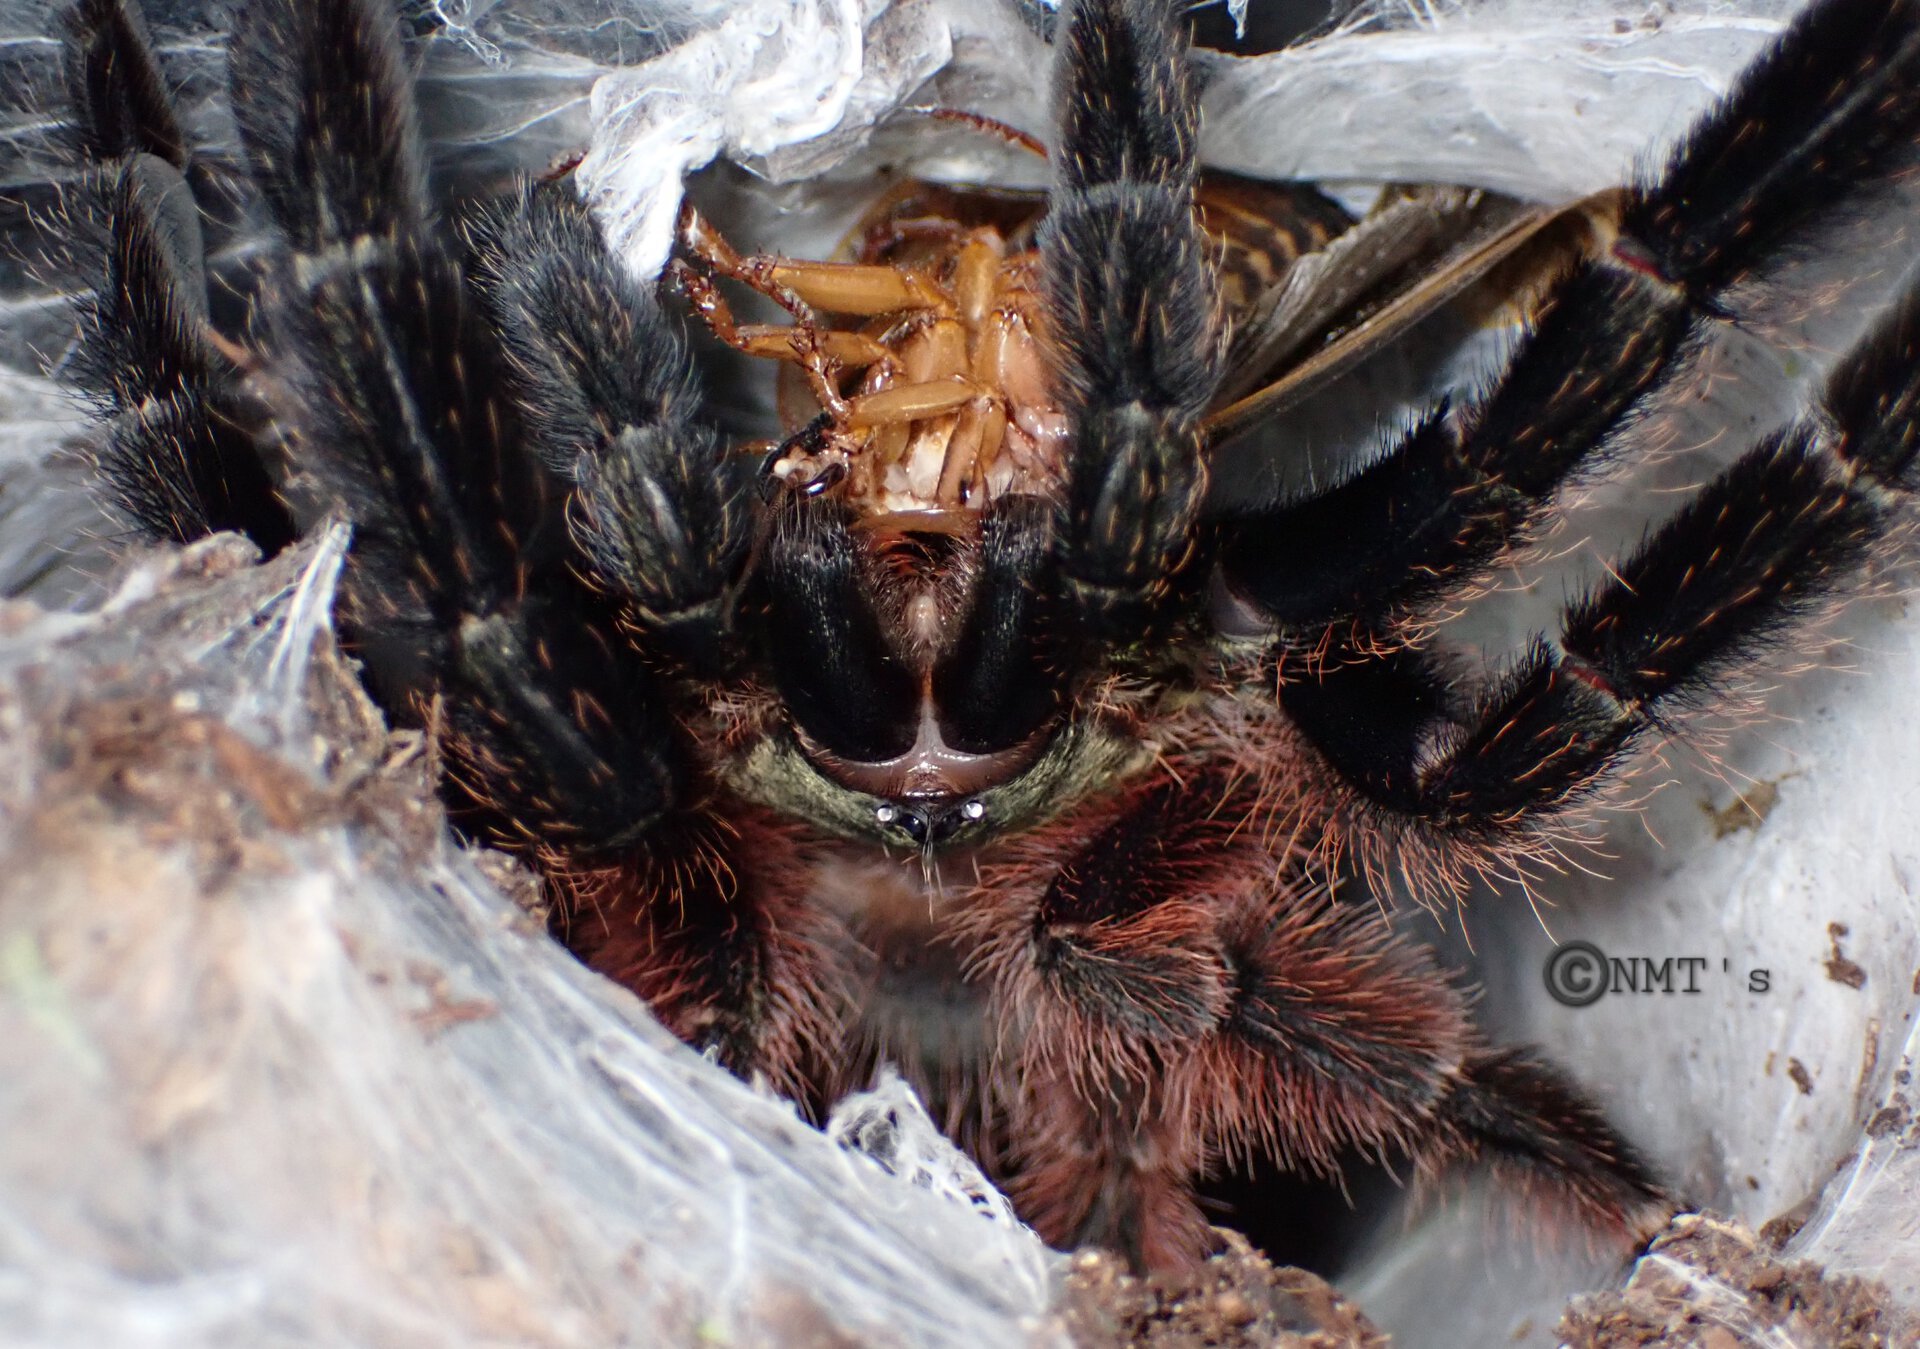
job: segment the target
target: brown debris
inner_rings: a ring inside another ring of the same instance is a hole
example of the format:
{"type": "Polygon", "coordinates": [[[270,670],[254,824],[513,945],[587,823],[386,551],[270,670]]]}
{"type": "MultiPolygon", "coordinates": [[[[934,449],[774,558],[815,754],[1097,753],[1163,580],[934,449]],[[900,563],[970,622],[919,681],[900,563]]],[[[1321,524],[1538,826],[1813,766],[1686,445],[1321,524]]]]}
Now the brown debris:
{"type": "Polygon", "coordinates": [[[1236,1233],[1219,1230],[1225,1248],[1184,1277],[1160,1274],[1142,1278],[1129,1273],[1123,1261],[1102,1251],[1084,1251],[1074,1258],[1059,1302],[1059,1317],[1079,1349],[1328,1349],[1385,1349],[1389,1339],[1324,1280],[1301,1269],[1274,1266],[1236,1233]]]}
{"type": "Polygon", "coordinates": [[[451,978],[443,971],[427,962],[409,961],[406,968],[407,978],[428,995],[428,1005],[409,1014],[412,1020],[430,1040],[448,1029],[470,1022],[488,1019],[498,1014],[498,1005],[488,998],[460,998],[453,995],[451,978]]]}
{"type": "Polygon", "coordinates": [[[1700,802],[1700,808],[1707,817],[1716,840],[1723,839],[1739,832],[1758,829],[1778,804],[1780,794],[1779,785],[1784,777],[1755,784],[1723,808],[1716,808],[1708,802],[1700,802]]]}
{"type": "Polygon", "coordinates": [[[1841,947],[1841,939],[1848,935],[1849,929],[1847,925],[1839,923],[1829,923],[1827,928],[1832,950],[1824,965],[1829,979],[1855,989],[1862,988],[1868,979],[1864,968],[1846,956],[1841,947]]]}
{"type": "Polygon", "coordinates": [[[1889,1104],[1879,1110],[1870,1118],[1865,1131],[1870,1138],[1881,1141],[1906,1129],[1913,1117],[1911,1109],[1905,1097],[1897,1092],[1889,1104]]]}
{"type": "Polygon", "coordinates": [[[1576,1300],[1558,1327],[1556,1341],[1567,1349],[1625,1349],[1653,1345],[1685,1349],[1731,1349],[1750,1344],[1788,1343],[1862,1349],[1920,1345],[1920,1322],[1891,1303],[1883,1285],[1856,1278],[1826,1275],[1812,1262],[1783,1263],[1765,1241],[1741,1225],[1689,1213],[1675,1219],[1668,1231],[1655,1241],[1622,1291],[1588,1295],[1576,1300]]]}

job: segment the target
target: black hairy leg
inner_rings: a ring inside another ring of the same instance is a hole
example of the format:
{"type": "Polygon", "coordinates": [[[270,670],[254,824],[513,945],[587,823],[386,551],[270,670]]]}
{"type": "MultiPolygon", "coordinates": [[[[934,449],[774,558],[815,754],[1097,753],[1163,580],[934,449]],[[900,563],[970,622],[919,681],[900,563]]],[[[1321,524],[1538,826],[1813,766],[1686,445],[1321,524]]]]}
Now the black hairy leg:
{"type": "Polygon", "coordinates": [[[1378,638],[1479,579],[1504,551],[1527,539],[1562,488],[1608,463],[1610,442],[1723,311],[1720,297],[1730,285],[1771,261],[1800,232],[1855,200],[1920,133],[1920,6],[1909,0],[1824,0],[1809,7],[1682,142],[1657,178],[1626,190],[1617,236],[1603,257],[1581,263],[1555,285],[1491,393],[1467,406],[1431,413],[1377,464],[1321,495],[1245,515],[1226,523],[1222,566],[1229,585],[1270,615],[1296,643],[1310,649],[1332,623],[1378,638]]]}
{"type": "Polygon", "coordinates": [[[190,147],[141,14],[125,0],[84,0],[68,11],[63,26],[63,57],[74,144],[82,161],[104,164],[138,154],[152,155],[185,172],[190,162],[190,147]]]}
{"type": "Polygon", "coordinates": [[[1155,0],[1100,0],[1076,7],[1061,36],[1055,176],[1039,243],[1058,360],[1057,383],[1073,425],[1056,547],[1069,611],[1094,641],[1124,644],[1148,629],[1193,546],[1192,529],[1205,483],[1197,423],[1220,384],[1224,340],[1207,239],[1195,215],[1197,102],[1185,61],[1185,42],[1172,8],[1155,0]]]}
{"type": "Polygon", "coordinates": [[[1594,793],[1647,732],[1667,729],[1689,708],[1712,700],[1728,678],[1758,659],[1788,626],[1851,585],[1876,547],[1908,526],[1915,487],[1916,400],[1920,400],[1920,290],[1911,290],[1844,361],[1826,389],[1820,414],[1768,437],[1729,465],[1626,560],[1610,566],[1610,580],[1565,607],[1555,641],[1540,639],[1492,688],[1474,697],[1457,693],[1450,672],[1424,652],[1405,648],[1386,654],[1334,647],[1315,665],[1283,666],[1280,698],[1289,717],[1381,816],[1368,844],[1374,861],[1424,855],[1405,836],[1383,846],[1402,820],[1469,847],[1478,864],[1497,868],[1541,826],[1594,793]]]}
{"type": "Polygon", "coordinates": [[[247,159],[280,238],[258,333],[287,474],[286,491],[303,526],[341,514],[356,530],[342,589],[342,622],[384,704],[414,718],[439,698],[468,790],[512,828],[594,844],[612,843],[650,825],[669,807],[676,786],[663,705],[644,668],[626,658],[608,606],[572,573],[562,484],[525,446],[504,360],[428,203],[421,146],[394,20],[357,0],[257,0],[237,15],[230,61],[233,105],[247,159]]]}
{"type": "Polygon", "coordinates": [[[303,525],[343,515],[355,529],[342,589],[341,624],[384,705],[401,719],[436,719],[448,730],[456,803],[470,824],[534,855],[555,889],[564,937],[586,960],[654,999],[669,1024],[743,1074],[763,1070],[790,1091],[833,1020],[832,964],[793,896],[807,869],[791,825],[758,826],[750,808],[729,810],[675,714],[669,669],[711,672],[730,663],[739,575],[750,540],[746,477],[699,420],[683,342],[653,300],[615,266],[586,210],[549,187],[531,187],[466,222],[465,243],[434,214],[394,19],[365,0],[253,0],[238,18],[231,57],[232,99],[253,175],[272,214],[280,245],[259,306],[262,397],[272,396],[288,495],[303,525]]]}
{"type": "Polygon", "coordinates": [[[144,24],[124,0],[89,0],[69,13],[62,33],[74,112],[73,151],[85,172],[71,196],[63,246],[75,271],[99,280],[79,311],[80,338],[72,373],[99,408],[104,434],[98,462],[114,498],[136,529],[149,538],[182,542],[219,529],[244,532],[270,554],[293,539],[293,521],[277,496],[251,431],[259,417],[242,390],[239,372],[212,328],[200,209],[189,181],[190,155],[144,24]]]}

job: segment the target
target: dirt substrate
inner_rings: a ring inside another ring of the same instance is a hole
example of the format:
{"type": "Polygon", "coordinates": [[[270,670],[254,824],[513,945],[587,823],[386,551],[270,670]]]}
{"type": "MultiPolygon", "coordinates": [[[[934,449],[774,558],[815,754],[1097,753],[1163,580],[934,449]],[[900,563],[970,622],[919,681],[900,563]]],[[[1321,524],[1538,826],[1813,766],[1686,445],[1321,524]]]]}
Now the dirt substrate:
{"type": "Polygon", "coordinates": [[[1133,1277],[1120,1259],[1091,1250],[1075,1256],[1057,1313],[1082,1349],[1357,1349],[1384,1349],[1389,1341],[1362,1313],[1319,1277],[1299,1269],[1273,1266],[1237,1234],[1221,1231],[1227,1248],[1204,1264],[1189,1278],[1133,1277]]]}
{"type": "MultiPolygon", "coordinates": [[[[1766,1241],[1744,1227],[1699,1214],[1681,1215],[1653,1244],[1622,1290],[1578,1297],[1558,1325],[1554,1342],[1561,1349],[1743,1349],[1747,1346],[1790,1346],[1794,1349],[1920,1349],[1920,1321],[1889,1301],[1884,1289],[1868,1280],[1824,1275],[1814,1263],[1783,1263],[1766,1241]]],[[[1236,1234],[1221,1231],[1225,1249],[1185,1279],[1132,1276],[1117,1258],[1091,1251],[1075,1256],[1056,1315],[1083,1349],[1385,1349],[1391,1340],[1326,1282],[1302,1270],[1274,1266],[1236,1234]]]]}
{"type": "Polygon", "coordinates": [[[1920,1321],[1891,1304],[1883,1287],[1863,1279],[1825,1275],[1814,1263],[1782,1263],[1766,1242],[1744,1227],[1698,1214],[1681,1215],[1651,1247],[1622,1290],[1577,1298],[1558,1327],[1558,1343],[1569,1349],[1627,1349],[1655,1345],[1678,1349],[1739,1349],[1747,1345],[1794,1346],[1798,1349],[1910,1349],[1920,1345],[1920,1321]]]}

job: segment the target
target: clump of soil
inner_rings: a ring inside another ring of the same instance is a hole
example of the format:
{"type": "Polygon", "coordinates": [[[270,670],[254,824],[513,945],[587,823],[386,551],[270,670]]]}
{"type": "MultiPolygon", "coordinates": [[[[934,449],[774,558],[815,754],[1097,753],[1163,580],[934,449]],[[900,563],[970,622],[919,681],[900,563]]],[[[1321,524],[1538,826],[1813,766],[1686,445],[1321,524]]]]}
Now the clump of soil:
{"type": "Polygon", "coordinates": [[[1123,1261],[1104,1252],[1086,1251],[1073,1257],[1058,1314],[1080,1349],[1364,1349],[1385,1349],[1389,1340],[1323,1279],[1304,1270],[1275,1266],[1237,1234],[1221,1230],[1224,1249],[1185,1277],[1132,1275],[1123,1261]]]}
{"type": "Polygon", "coordinates": [[[1920,1342],[1920,1321],[1896,1308],[1881,1285],[1862,1279],[1826,1275],[1813,1262],[1783,1263],[1770,1245],[1743,1226],[1697,1214],[1682,1215],[1655,1241],[1622,1290],[1577,1298],[1559,1324],[1557,1342],[1566,1349],[1624,1349],[1652,1345],[1686,1349],[1737,1349],[1750,1344],[1819,1345],[1842,1349],[1909,1349],[1920,1342]]]}

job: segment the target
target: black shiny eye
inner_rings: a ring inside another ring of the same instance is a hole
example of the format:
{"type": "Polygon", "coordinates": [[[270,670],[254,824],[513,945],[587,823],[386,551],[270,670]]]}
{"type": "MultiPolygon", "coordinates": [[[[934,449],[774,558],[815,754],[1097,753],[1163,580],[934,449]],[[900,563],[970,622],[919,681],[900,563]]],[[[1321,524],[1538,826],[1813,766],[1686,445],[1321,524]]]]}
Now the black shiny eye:
{"type": "Polygon", "coordinates": [[[985,819],[988,813],[985,803],[976,797],[961,802],[922,806],[884,802],[875,807],[874,818],[881,826],[904,835],[916,844],[945,842],[964,829],[985,819]]]}
{"type": "Polygon", "coordinates": [[[927,812],[920,807],[899,805],[894,803],[884,803],[876,807],[874,814],[878,823],[902,835],[917,845],[925,843],[931,831],[927,812]]]}

